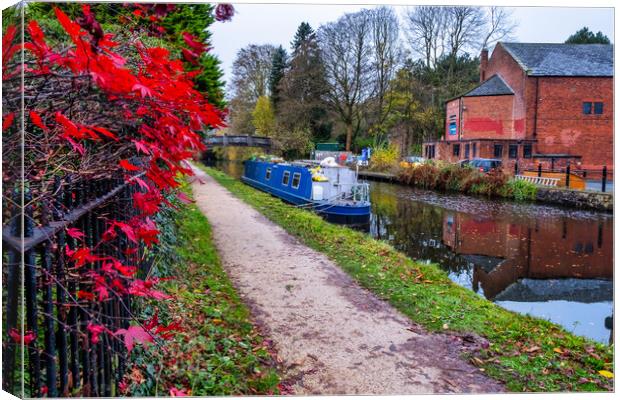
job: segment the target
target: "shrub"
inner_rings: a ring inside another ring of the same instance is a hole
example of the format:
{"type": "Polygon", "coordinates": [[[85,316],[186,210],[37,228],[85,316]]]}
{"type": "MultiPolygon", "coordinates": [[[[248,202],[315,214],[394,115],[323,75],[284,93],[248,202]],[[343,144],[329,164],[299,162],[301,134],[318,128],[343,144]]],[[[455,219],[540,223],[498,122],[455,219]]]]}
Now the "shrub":
{"type": "Polygon", "coordinates": [[[370,162],[370,169],[374,171],[388,171],[394,169],[398,166],[399,152],[397,147],[393,145],[389,145],[381,148],[374,149],[374,153],[373,151],[370,162]]]}
{"type": "Polygon", "coordinates": [[[514,198],[519,201],[535,199],[537,190],[535,185],[522,181],[509,180],[509,176],[499,170],[494,170],[486,174],[471,168],[440,162],[427,162],[421,165],[402,168],[398,174],[398,180],[403,183],[427,189],[454,191],[490,197],[495,196],[509,198],[514,198]]]}
{"type": "Polygon", "coordinates": [[[519,201],[532,200],[536,200],[537,188],[535,184],[521,180],[511,179],[506,185],[506,187],[510,188],[512,193],[511,194],[513,198],[519,201]]]}

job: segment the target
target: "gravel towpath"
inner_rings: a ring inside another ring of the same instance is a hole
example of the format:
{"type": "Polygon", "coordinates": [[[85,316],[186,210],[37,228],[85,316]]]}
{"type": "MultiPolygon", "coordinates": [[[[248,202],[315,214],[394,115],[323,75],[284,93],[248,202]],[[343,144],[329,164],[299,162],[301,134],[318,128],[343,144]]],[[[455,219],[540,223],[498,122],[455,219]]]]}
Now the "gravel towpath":
{"type": "Polygon", "coordinates": [[[284,380],[295,394],[398,394],[500,392],[504,390],[502,385],[483,375],[476,367],[458,357],[467,341],[453,335],[428,333],[392,307],[356,283],[326,256],[306,246],[248,205],[234,196],[201,170],[194,168],[197,178],[193,180],[192,186],[197,205],[212,224],[214,240],[225,269],[245,303],[249,305],[255,321],[267,337],[273,341],[284,368],[284,380]]]}

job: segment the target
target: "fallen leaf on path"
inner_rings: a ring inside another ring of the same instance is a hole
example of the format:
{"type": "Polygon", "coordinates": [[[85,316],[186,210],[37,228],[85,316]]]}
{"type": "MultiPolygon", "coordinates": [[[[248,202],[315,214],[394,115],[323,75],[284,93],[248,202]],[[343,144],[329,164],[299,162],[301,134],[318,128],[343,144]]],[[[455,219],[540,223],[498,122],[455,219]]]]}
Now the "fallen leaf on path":
{"type": "Polygon", "coordinates": [[[607,378],[612,379],[614,378],[614,374],[612,372],[605,370],[601,370],[597,372],[599,373],[599,374],[607,378]]]}

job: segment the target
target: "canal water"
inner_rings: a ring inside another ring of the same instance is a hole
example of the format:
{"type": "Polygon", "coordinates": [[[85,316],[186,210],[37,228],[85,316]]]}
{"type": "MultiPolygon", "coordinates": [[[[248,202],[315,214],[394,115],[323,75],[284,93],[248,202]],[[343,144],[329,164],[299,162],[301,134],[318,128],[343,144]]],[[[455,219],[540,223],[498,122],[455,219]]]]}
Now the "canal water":
{"type": "MultiPolygon", "coordinates": [[[[612,338],[613,286],[613,219],[611,214],[567,209],[544,205],[492,200],[468,196],[438,193],[389,183],[370,182],[372,212],[369,232],[375,238],[387,241],[411,257],[422,262],[435,263],[445,270],[454,282],[467,288],[509,310],[546,319],[561,325],[569,331],[608,344],[612,338]]],[[[242,163],[222,163],[217,166],[237,178],[243,173],[242,163]]]]}

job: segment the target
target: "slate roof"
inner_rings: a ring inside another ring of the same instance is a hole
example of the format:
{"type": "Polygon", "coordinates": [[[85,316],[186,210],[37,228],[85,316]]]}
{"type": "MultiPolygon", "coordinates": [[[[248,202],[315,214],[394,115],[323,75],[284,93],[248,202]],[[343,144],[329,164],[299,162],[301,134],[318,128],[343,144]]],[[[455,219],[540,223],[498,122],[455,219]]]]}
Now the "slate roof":
{"type": "Polygon", "coordinates": [[[470,91],[464,94],[463,97],[485,96],[502,95],[509,95],[514,94],[513,90],[510,87],[499,75],[496,74],[491,77],[470,91]]]}
{"type": "Polygon", "coordinates": [[[575,76],[610,77],[614,76],[613,53],[613,44],[569,44],[547,43],[507,43],[501,42],[500,44],[520,65],[530,76],[575,76]]]}

